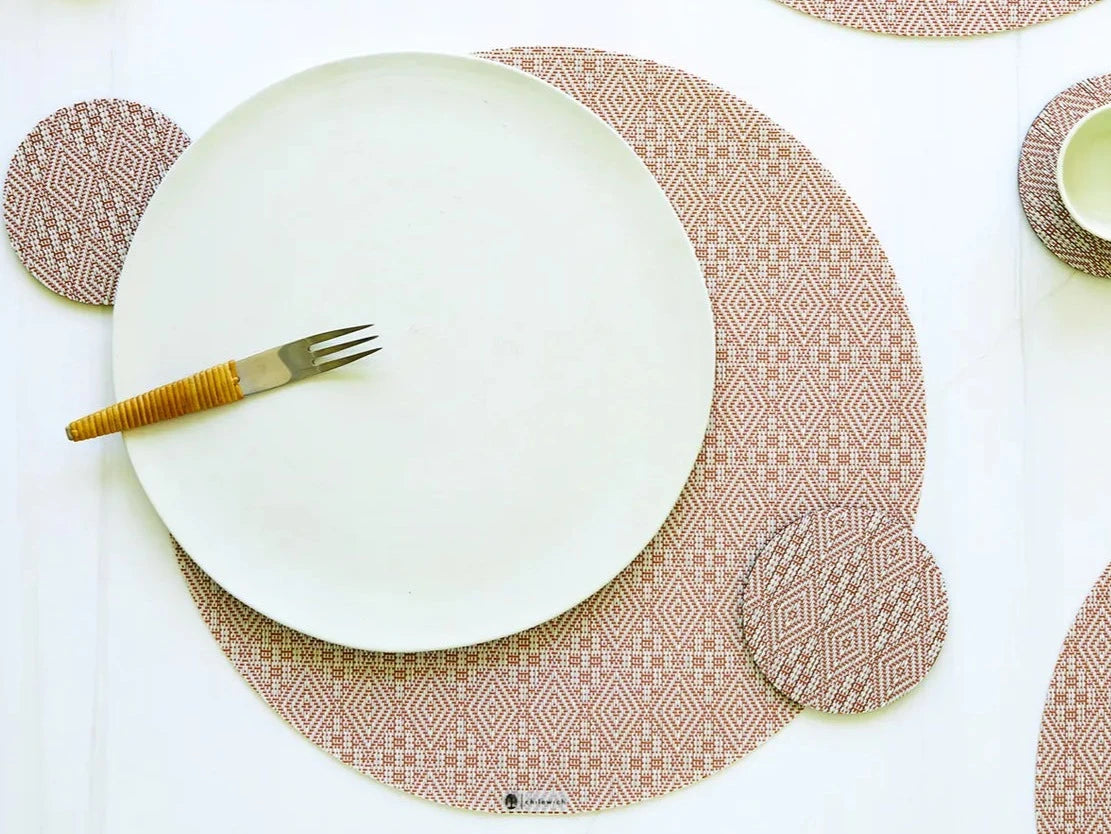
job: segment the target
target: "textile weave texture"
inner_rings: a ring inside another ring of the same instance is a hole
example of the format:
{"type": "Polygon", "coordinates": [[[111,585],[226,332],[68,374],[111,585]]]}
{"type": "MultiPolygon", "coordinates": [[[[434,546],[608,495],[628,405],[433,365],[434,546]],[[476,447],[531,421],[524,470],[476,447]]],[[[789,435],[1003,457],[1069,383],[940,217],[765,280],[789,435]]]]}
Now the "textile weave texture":
{"type": "Polygon", "coordinates": [[[897,36],[934,38],[974,36],[1023,28],[1059,17],[1093,4],[1098,0],[778,0],[786,5],[804,13],[848,27],[897,36]]]}
{"type": "Polygon", "coordinates": [[[744,646],[739,623],[740,590],[758,546],[775,528],[810,508],[860,502],[913,518],[920,492],[926,439],[924,390],[914,333],[891,267],[855,204],[804,147],[770,120],[730,94],[681,71],[631,57],[582,49],[549,47],[496,50],[485,57],[531,72],[578,99],[616,129],[655,175],[685,226],[704,271],[716,323],[716,388],[705,444],[673,512],[650,544],[614,581],[573,610],[525,633],[465,649],[405,655],[357,651],[323,643],[271,622],[222,591],[182,552],[181,567],[205,622],[232,663],[271,707],[315,744],[366,774],[430,800],[496,813],[511,790],[562,790],[572,812],[606,809],[670,792],[734,763],[786,725],[800,709],[765,684],[744,646]]]}
{"type": "Polygon", "coordinates": [[[848,507],[806,514],[777,533],[760,552],[744,589],[742,612],[743,630],[757,666],[777,689],[797,703],[828,712],[857,713],[877,709],[906,693],[923,679],[939,655],[947,631],[948,601],[939,567],[905,522],[868,508],[848,507]]]}
{"type": "Polygon", "coordinates": [[[1018,175],[1020,199],[1031,227],[1049,250],[1069,266],[1098,277],[1111,278],[1111,243],[1092,234],[1078,225],[1069,213],[1061,198],[1056,181],[1058,156],[1063,143],[1071,129],[1087,114],[1097,108],[1111,103],[1111,74],[1090,78],[1071,87],[1053,98],[1037,117],[1028,132],[1021,149],[1018,175]]]}
{"type": "Polygon", "coordinates": [[[141,215],[168,169],[189,144],[189,137],[163,114],[135,102],[113,99],[97,99],[62,108],[38,123],[17,148],[4,183],[3,216],[11,244],[30,273],[49,289],[71,300],[103,306],[113,303],[120,270],[141,215]]]}
{"type": "Polygon", "coordinates": [[[1111,831],[1111,566],[1107,567],[1089,594],[1065,640],[1051,679],[1042,719],[1037,751],[1035,796],[1037,834],[1094,834],[1111,831]]]}

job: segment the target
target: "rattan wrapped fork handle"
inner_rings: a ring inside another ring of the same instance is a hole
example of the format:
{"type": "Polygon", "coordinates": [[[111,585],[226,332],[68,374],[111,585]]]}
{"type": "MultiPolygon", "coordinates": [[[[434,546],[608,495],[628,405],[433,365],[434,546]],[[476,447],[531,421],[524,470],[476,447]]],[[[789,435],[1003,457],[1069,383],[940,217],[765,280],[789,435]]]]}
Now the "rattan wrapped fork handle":
{"type": "Polygon", "coordinates": [[[160,387],[113,405],[70,423],[66,428],[67,437],[73,442],[139,427],[237,401],[244,398],[234,360],[160,387]]]}

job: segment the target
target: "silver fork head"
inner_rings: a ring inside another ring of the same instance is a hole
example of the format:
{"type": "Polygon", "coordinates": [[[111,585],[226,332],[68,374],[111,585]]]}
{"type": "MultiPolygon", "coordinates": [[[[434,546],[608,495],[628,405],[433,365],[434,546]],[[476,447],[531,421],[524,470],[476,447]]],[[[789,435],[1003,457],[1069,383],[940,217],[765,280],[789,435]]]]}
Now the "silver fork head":
{"type": "Polygon", "coordinates": [[[381,348],[374,348],[324,361],[322,359],[376,339],[377,335],[368,336],[337,344],[325,344],[346,335],[362,331],[374,325],[369,324],[327,331],[303,338],[257,354],[237,362],[237,369],[244,396],[338,368],[377,352],[381,348]]]}
{"type": "Polygon", "coordinates": [[[320,362],[322,358],[376,339],[377,334],[337,344],[325,346],[324,343],[333,341],[343,336],[361,331],[373,326],[369,324],[322,332],[282,346],[278,348],[279,355],[290,367],[293,372],[293,380],[332,370],[377,352],[380,348],[371,349],[325,362],[320,362]]]}

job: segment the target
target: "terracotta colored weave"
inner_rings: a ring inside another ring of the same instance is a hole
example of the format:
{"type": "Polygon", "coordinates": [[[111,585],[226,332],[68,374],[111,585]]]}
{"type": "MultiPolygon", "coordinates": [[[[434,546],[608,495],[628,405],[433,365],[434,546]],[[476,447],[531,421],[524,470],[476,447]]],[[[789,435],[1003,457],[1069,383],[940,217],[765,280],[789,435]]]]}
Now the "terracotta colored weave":
{"type": "Polygon", "coordinates": [[[923,679],[939,655],[947,631],[948,601],[938,564],[904,522],[863,506],[808,513],[779,531],[760,552],[745,586],[742,611],[744,633],[758,667],[778,690],[799,704],[834,713],[856,713],[877,709],[906,693],[923,679]]]}
{"type": "Polygon", "coordinates": [[[1056,171],[1058,155],[1065,138],[1080,119],[1092,110],[1111,103],[1111,74],[1086,79],[1052,98],[1032,124],[1023,143],[1019,163],[1019,191],[1022,205],[1031,227],[1049,250],[1068,265],[1098,277],[1111,278],[1111,242],[1103,240],[1079,226],[1068,212],[1060,196],[1056,181],[1056,171]]]}
{"type": "Polygon", "coordinates": [[[1111,830],[1111,569],[1110,565],[1096,583],[1079,612],[1062,648],[1050,683],[1043,714],[1037,752],[1035,807],[1038,834],[1102,834],[1111,830]]]}
{"type": "Polygon", "coordinates": [[[1098,0],[779,0],[784,4],[810,15],[849,27],[885,34],[913,37],[958,37],[979,35],[1023,28],[1059,17],[1093,4],[1098,0]]]}
{"type": "Polygon", "coordinates": [[[491,57],[547,80],[593,109],[625,138],[659,180],[688,232],[705,273],[717,329],[716,391],[705,445],[674,511],[648,548],[612,583],[572,611],[530,631],[472,648],[412,655],[355,651],[317,641],[268,620],[222,591],[182,552],[181,567],[204,620],[235,667],[273,709],[319,747],[368,775],[431,800],[483,811],[505,810],[506,795],[517,790],[562,790],[572,811],[603,809],[667,793],[735,762],[787,724],[799,709],[765,685],[744,648],[738,615],[741,583],[763,538],[808,508],[845,503],[869,504],[913,518],[919,496],[925,452],[925,404],[914,333],[891,267],[856,206],[807,150],[773,122],[730,94],[679,70],[624,56],[568,48],[525,48],[488,53],[491,57]]]}
{"type": "Polygon", "coordinates": [[[97,99],[62,108],[39,122],[18,147],[10,163],[4,185],[3,216],[11,244],[31,274],[52,291],[72,300],[93,304],[112,304],[123,261],[141,216],[158,183],[190,142],[184,132],[164,115],[136,102],[113,99],[97,99]]]}
{"type": "Polygon", "coordinates": [[[162,386],[113,405],[75,421],[67,426],[66,433],[70,440],[77,441],[139,427],[240,400],[244,395],[239,385],[235,362],[230,361],[185,378],[162,386]]]}

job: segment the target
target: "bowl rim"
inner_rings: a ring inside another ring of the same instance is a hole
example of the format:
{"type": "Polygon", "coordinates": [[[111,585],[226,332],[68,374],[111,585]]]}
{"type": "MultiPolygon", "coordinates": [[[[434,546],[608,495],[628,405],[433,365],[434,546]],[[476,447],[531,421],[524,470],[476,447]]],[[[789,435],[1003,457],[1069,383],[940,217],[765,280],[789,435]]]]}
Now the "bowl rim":
{"type": "Polygon", "coordinates": [[[1111,117],[1111,102],[1093,109],[1084,115],[1070,130],[1063,141],[1058,152],[1056,166],[1056,181],[1057,189],[1061,199],[1071,218],[1082,228],[1089,233],[1102,240],[1111,241],[1111,226],[1100,231],[1095,228],[1086,221],[1068,194],[1064,181],[1065,159],[1069,149],[1075,139],[1083,129],[1096,119],[1102,116],[1111,117]]]}

